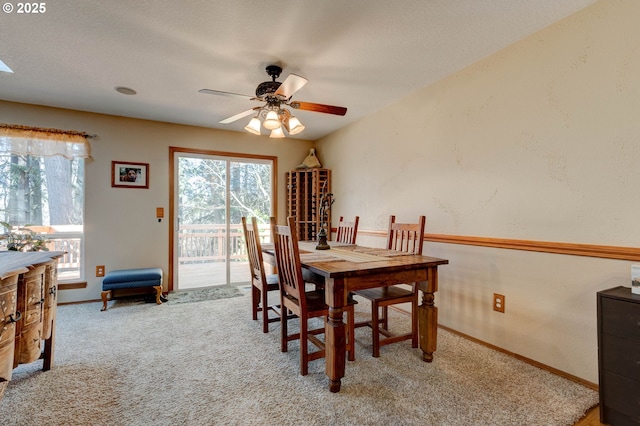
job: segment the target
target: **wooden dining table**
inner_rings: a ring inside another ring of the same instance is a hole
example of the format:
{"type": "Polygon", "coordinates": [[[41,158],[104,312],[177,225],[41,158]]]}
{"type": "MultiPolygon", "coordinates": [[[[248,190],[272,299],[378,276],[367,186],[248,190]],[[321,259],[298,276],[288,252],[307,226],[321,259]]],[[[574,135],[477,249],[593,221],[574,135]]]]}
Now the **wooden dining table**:
{"type": "MultiPolygon", "coordinates": [[[[315,250],[316,242],[300,241],[299,246],[302,267],[313,276],[320,280],[325,289],[325,300],[329,308],[329,314],[325,322],[325,351],[326,373],[329,379],[329,391],[340,392],[341,380],[345,375],[346,351],[346,331],[343,315],[349,293],[356,290],[417,282],[423,296],[417,312],[419,323],[419,344],[422,351],[422,359],[426,362],[432,362],[437,342],[437,318],[438,310],[433,300],[438,287],[438,266],[448,264],[448,260],[421,255],[411,255],[386,249],[331,243],[329,250],[315,250]]],[[[264,261],[275,266],[274,248],[273,244],[262,244],[264,261]]]]}

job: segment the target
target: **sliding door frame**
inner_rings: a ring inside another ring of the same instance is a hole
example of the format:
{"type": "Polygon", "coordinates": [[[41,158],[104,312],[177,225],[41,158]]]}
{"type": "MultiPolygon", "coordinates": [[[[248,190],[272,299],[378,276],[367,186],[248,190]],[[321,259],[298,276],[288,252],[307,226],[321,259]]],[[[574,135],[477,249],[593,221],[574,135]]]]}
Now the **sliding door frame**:
{"type": "Polygon", "coordinates": [[[272,161],[272,190],[271,207],[272,215],[277,217],[278,183],[277,179],[278,173],[277,160],[276,156],[259,155],[242,153],[175,147],[170,146],[169,150],[169,245],[168,250],[169,254],[167,291],[174,291],[174,248],[177,225],[175,198],[177,189],[175,184],[177,171],[175,165],[176,155],[183,154],[189,154],[223,157],[229,160],[238,159],[261,160],[272,161]]]}

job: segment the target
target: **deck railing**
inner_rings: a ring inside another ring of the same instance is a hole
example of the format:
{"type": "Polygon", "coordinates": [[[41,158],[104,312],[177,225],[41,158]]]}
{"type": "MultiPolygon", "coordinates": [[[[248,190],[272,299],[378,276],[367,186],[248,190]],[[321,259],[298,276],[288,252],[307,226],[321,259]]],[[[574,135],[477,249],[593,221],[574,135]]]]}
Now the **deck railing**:
{"type": "MultiPolygon", "coordinates": [[[[180,263],[201,263],[215,261],[225,261],[227,257],[227,238],[229,238],[229,257],[231,261],[246,261],[247,258],[245,242],[241,224],[230,224],[228,237],[226,233],[226,225],[222,224],[200,224],[198,225],[181,225],[178,234],[178,259],[180,263]]],[[[263,242],[270,241],[270,229],[269,224],[259,225],[259,231],[263,242]]]]}
{"type": "Polygon", "coordinates": [[[49,251],[61,251],[65,252],[65,255],[59,259],[58,268],[59,279],[80,278],[80,271],[82,251],[83,235],[66,235],[54,234],[51,236],[47,236],[47,241],[46,245],[49,251]]]}
{"type": "Polygon", "coordinates": [[[81,279],[81,271],[84,240],[83,225],[59,225],[55,226],[41,225],[30,225],[25,227],[42,236],[46,241],[45,246],[50,251],[58,251],[66,253],[59,259],[57,271],[59,280],[76,280],[81,279]]]}
{"type": "MultiPolygon", "coordinates": [[[[178,259],[180,263],[200,263],[226,261],[227,255],[227,243],[226,224],[200,224],[198,225],[181,225],[178,234],[178,259]]],[[[82,262],[84,236],[82,232],[58,232],[43,233],[47,241],[46,246],[51,251],[61,251],[66,253],[59,261],[58,270],[60,280],[81,279],[80,270],[82,262]]],[[[228,230],[230,261],[246,262],[247,258],[245,242],[241,224],[232,224],[228,230]]],[[[263,243],[270,242],[270,224],[261,224],[258,229],[263,243]]]]}

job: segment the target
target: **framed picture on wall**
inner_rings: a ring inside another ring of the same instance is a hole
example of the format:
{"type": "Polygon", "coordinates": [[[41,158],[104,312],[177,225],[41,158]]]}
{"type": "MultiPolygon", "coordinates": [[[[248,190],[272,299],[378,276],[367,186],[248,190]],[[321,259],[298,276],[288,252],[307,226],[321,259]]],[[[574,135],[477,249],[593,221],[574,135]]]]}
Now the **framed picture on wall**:
{"type": "Polygon", "coordinates": [[[149,186],[149,163],[138,163],[119,161],[112,161],[111,180],[111,187],[136,188],[143,188],[147,189],[149,186]]]}

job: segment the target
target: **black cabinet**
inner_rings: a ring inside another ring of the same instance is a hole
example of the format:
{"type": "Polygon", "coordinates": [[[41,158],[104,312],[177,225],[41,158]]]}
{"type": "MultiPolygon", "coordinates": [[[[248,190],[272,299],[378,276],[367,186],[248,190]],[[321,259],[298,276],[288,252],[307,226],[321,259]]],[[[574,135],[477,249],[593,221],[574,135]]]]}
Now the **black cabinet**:
{"type": "Polygon", "coordinates": [[[599,375],[600,407],[600,421],[614,426],[635,425],[640,425],[640,295],[631,293],[631,289],[627,287],[616,287],[597,293],[599,375]]]}

